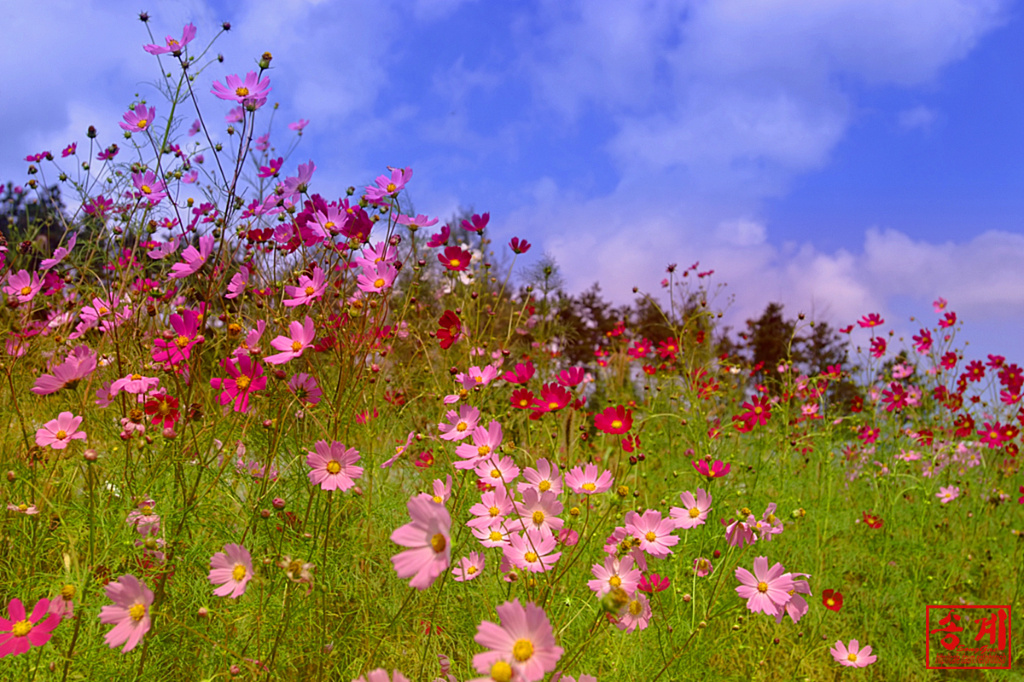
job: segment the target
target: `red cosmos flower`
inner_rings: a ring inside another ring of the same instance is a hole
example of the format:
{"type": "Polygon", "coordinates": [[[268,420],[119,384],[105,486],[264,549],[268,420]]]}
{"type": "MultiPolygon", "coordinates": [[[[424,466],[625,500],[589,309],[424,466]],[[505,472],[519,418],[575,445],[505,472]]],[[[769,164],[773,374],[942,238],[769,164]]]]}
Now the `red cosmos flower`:
{"type": "Polygon", "coordinates": [[[829,589],[823,590],[822,597],[823,605],[827,608],[836,612],[837,612],[842,608],[843,602],[843,596],[840,592],[829,589]]]}
{"type": "Polygon", "coordinates": [[[521,240],[517,237],[513,237],[511,240],[509,245],[515,254],[524,254],[531,248],[531,244],[524,239],[521,240]]]}
{"type": "Polygon", "coordinates": [[[715,460],[713,464],[709,467],[708,462],[704,460],[698,460],[692,462],[693,467],[702,475],[711,478],[723,477],[728,474],[731,468],[731,464],[724,464],[719,460],[715,460]]]}
{"type": "Polygon", "coordinates": [[[675,339],[668,339],[659,343],[657,353],[662,360],[675,360],[680,348],[679,342],[675,339]]]}
{"type": "Polygon", "coordinates": [[[179,399],[162,393],[154,395],[147,400],[144,406],[145,414],[153,417],[151,424],[155,425],[162,425],[163,428],[172,428],[180,417],[179,406],[179,399]]]}
{"type": "Polygon", "coordinates": [[[458,316],[452,310],[445,310],[439,321],[440,328],[436,334],[442,349],[448,349],[461,338],[462,331],[461,322],[458,316]]]}
{"type": "Polygon", "coordinates": [[[958,361],[958,358],[955,352],[951,351],[943,355],[940,361],[941,366],[945,369],[953,369],[956,365],[958,361]]]}
{"type": "Polygon", "coordinates": [[[518,409],[529,409],[533,407],[535,401],[533,393],[527,389],[519,389],[512,392],[511,401],[512,406],[518,409]]]}
{"type": "Polygon", "coordinates": [[[887,343],[885,339],[880,337],[876,337],[870,340],[870,354],[876,358],[880,358],[886,353],[887,343]]]}
{"type": "Polygon", "coordinates": [[[561,371],[558,376],[558,383],[569,388],[577,387],[582,382],[586,375],[586,370],[582,367],[574,367],[569,369],[561,371]]]}
{"type": "Polygon", "coordinates": [[[979,430],[980,440],[990,448],[996,448],[1000,447],[1008,440],[1006,428],[999,421],[993,423],[985,422],[984,427],[979,430]]]}
{"type": "Polygon", "coordinates": [[[878,313],[872,313],[861,318],[857,323],[860,328],[872,328],[884,324],[884,319],[882,319],[878,313]]]}
{"type": "Polygon", "coordinates": [[[534,401],[534,409],[538,412],[548,412],[560,410],[566,407],[572,401],[572,394],[566,389],[554,383],[542,385],[540,398],[534,401]]]}
{"type": "Polygon", "coordinates": [[[985,374],[984,366],[979,360],[974,360],[968,364],[963,375],[971,382],[976,382],[984,378],[985,374]]]}
{"type": "Polygon", "coordinates": [[[851,332],[853,328],[852,324],[845,327],[838,329],[839,333],[846,334],[852,333],[851,332]]]}
{"type": "Polygon", "coordinates": [[[1012,390],[1019,390],[1024,383],[1024,374],[1019,366],[1013,363],[1002,367],[998,374],[998,377],[1001,384],[1012,390]]]}
{"type": "Polygon", "coordinates": [[[950,311],[946,313],[943,319],[938,322],[939,327],[944,328],[948,328],[953,326],[956,322],[957,318],[955,312],[950,311]]]}
{"type": "Polygon", "coordinates": [[[595,427],[606,434],[617,435],[628,432],[632,426],[632,420],[631,411],[626,409],[624,406],[620,405],[616,407],[609,407],[599,414],[595,415],[595,427]]]}
{"type": "Polygon", "coordinates": [[[870,527],[874,529],[881,528],[883,524],[883,520],[879,517],[870,513],[866,512],[862,512],[863,518],[863,522],[870,527]]]}
{"type": "Polygon", "coordinates": [[[926,329],[921,329],[918,335],[914,336],[913,339],[917,351],[922,354],[926,354],[930,351],[933,341],[930,330],[926,329]]]}
{"type": "Polygon", "coordinates": [[[651,352],[653,348],[652,343],[646,339],[641,339],[634,342],[627,352],[629,356],[639,360],[647,357],[651,352]]]}
{"type": "Polygon", "coordinates": [[[456,246],[447,246],[442,254],[438,254],[439,261],[450,271],[458,272],[465,271],[468,267],[470,263],[471,257],[470,253],[456,246]]]}

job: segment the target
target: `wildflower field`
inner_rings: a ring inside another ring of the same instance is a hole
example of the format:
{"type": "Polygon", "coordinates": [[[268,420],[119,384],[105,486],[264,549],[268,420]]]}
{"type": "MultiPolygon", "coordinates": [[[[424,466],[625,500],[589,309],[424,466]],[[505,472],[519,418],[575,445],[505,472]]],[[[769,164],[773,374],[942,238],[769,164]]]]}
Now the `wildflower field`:
{"type": "Polygon", "coordinates": [[[914,337],[903,340],[872,310],[838,331],[802,317],[776,334],[780,352],[766,360],[756,333],[732,337],[721,327],[713,271],[669,266],[658,298],[639,293],[641,315],[591,309],[588,317],[548,283],[553,266],[542,261],[532,285],[517,279],[517,267],[537,261],[526,239],[491,241],[488,213],[468,213],[448,222],[416,213],[404,195],[414,170],[388,167],[371,186],[320,187],[314,161],[296,160],[305,121],[274,125],[270,53],[246,74],[229,73],[192,24],[139,47],[165,76],[150,99],[130,103],[118,125],[104,120],[59,151],[32,151],[25,180],[7,188],[0,374],[4,514],[0,526],[0,674],[3,680],[495,680],[875,680],[1018,679],[1024,658],[1011,644],[1021,608],[1024,485],[1018,472],[1024,372],[1011,358],[969,356],[955,311],[939,298],[914,337]],[[929,670],[925,656],[986,645],[1003,669],[929,670]],[[854,327],[872,334],[862,353],[841,343],[854,327]],[[933,605],[994,607],[973,622],[969,610],[928,612],[933,605]],[[212,92],[196,87],[201,75],[217,79],[212,92]]]}

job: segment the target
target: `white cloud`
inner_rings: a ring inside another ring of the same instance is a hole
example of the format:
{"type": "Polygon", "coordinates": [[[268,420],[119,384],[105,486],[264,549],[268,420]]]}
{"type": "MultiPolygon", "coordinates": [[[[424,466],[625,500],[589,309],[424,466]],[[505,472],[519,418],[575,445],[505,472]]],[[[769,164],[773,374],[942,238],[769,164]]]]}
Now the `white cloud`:
{"type": "Polygon", "coordinates": [[[899,112],[897,119],[900,127],[905,130],[919,130],[928,131],[935,123],[938,117],[938,113],[933,109],[922,105],[899,112]]]}

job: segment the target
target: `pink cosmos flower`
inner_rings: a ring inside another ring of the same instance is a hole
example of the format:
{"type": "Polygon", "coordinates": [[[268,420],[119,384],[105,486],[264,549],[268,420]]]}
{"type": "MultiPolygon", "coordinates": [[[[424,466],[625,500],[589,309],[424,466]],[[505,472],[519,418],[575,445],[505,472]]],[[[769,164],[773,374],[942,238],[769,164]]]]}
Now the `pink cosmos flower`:
{"type": "Polygon", "coordinates": [[[652,556],[662,558],[674,552],[669,548],[679,543],[679,538],[671,534],[676,528],[676,522],[671,518],[663,518],[659,511],[647,509],[642,516],[635,512],[627,512],[625,519],[625,525],[627,532],[640,541],[640,549],[652,556]]]}
{"type": "Polygon", "coordinates": [[[335,441],[329,444],[324,440],[320,440],[315,445],[315,452],[308,452],[306,462],[312,469],[308,475],[310,482],[316,485],[320,485],[322,490],[347,490],[354,485],[354,479],[361,477],[363,473],[363,467],[354,465],[360,458],[358,451],[353,448],[348,448],[342,443],[335,441]]]}
{"type": "Polygon", "coordinates": [[[385,199],[395,195],[402,190],[411,178],[413,173],[412,169],[408,167],[404,169],[391,169],[391,174],[390,178],[384,175],[378,176],[375,181],[375,186],[367,186],[365,194],[367,200],[374,203],[380,203],[385,199]]]}
{"type": "Polygon", "coordinates": [[[421,228],[430,227],[438,223],[440,219],[434,218],[432,219],[425,215],[421,214],[417,214],[415,217],[403,215],[399,216],[397,222],[400,224],[405,225],[414,230],[421,228]]]}
{"type": "Polygon", "coordinates": [[[602,471],[598,476],[598,467],[591,462],[582,467],[576,466],[565,475],[565,483],[574,493],[590,495],[603,493],[610,489],[614,482],[610,471],[602,471]]]}
{"type": "Polygon", "coordinates": [[[712,496],[703,489],[698,489],[696,498],[688,491],[681,493],[680,497],[683,504],[683,508],[671,507],[670,514],[679,529],[689,529],[704,524],[711,509],[712,496]]]}
{"type": "Polygon", "coordinates": [[[197,30],[195,26],[190,23],[184,27],[182,37],[180,41],[170,36],[165,37],[166,46],[161,46],[153,44],[144,45],[143,48],[147,53],[154,55],[158,55],[170,53],[174,56],[179,56],[186,45],[195,38],[197,30]]]}
{"type": "Polygon", "coordinates": [[[709,559],[699,557],[694,559],[693,566],[694,573],[699,577],[705,577],[713,572],[713,567],[709,559]]]}
{"type": "Polygon", "coordinates": [[[320,402],[323,392],[313,377],[305,373],[298,373],[291,378],[287,385],[290,392],[294,394],[297,400],[304,405],[314,405],[320,402]]]}
{"type": "Polygon", "coordinates": [[[25,503],[18,504],[8,503],[7,510],[31,516],[40,513],[35,505],[29,505],[25,503]]]}
{"type": "Polygon", "coordinates": [[[497,521],[503,521],[505,517],[513,511],[513,501],[509,496],[508,490],[503,485],[482,493],[480,502],[470,507],[469,512],[475,516],[466,523],[471,528],[480,528],[489,527],[497,521]]]}
{"type": "Polygon", "coordinates": [[[386,669],[379,668],[370,672],[365,676],[358,677],[352,682],[410,682],[402,673],[397,670],[393,670],[393,677],[389,675],[386,669]]]}
{"type": "Polygon", "coordinates": [[[517,508],[518,518],[511,520],[507,527],[511,530],[528,529],[542,530],[555,535],[564,525],[564,521],[557,516],[564,508],[557,495],[549,491],[540,493],[531,488],[527,488],[522,494],[522,499],[517,508]]]}
{"type": "Polygon", "coordinates": [[[191,245],[187,246],[182,255],[184,262],[174,264],[168,277],[173,278],[183,278],[196,273],[200,270],[212,253],[215,241],[215,238],[211,235],[199,237],[199,250],[191,245]]]}
{"type": "Polygon", "coordinates": [[[784,531],[784,523],[774,513],[777,504],[773,502],[769,504],[760,520],[755,520],[752,514],[747,520],[747,524],[755,531],[758,538],[770,542],[773,536],[784,531]]]}
{"type": "Polygon", "coordinates": [[[503,548],[504,556],[516,566],[521,569],[534,573],[545,572],[552,569],[561,556],[561,552],[553,552],[557,544],[556,538],[548,531],[529,528],[524,533],[513,533],[508,536],[509,544],[503,548]]]}
{"type": "Polygon", "coordinates": [[[936,494],[942,504],[946,504],[958,498],[960,494],[960,488],[955,486],[949,486],[945,487],[941,487],[940,492],[936,494]]]}
{"type": "Polygon", "coordinates": [[[297,287],[285,286],[285,293],[287,297],[282,303],[287,307],[296,307],[302,305],[309,305],[322,297],[326,290],[327,286],[324,271],[317,266],[313,266],[312,276],[300,275],[297,287]]]}
{"type": "Polygon", "coordinates": [[[77,144],[78,143],[74,142],[65,147],[62,151],[62,159],[67,157],[76,154],[77,144]]]}
{"type": "Polygon", "coordinates": [[[629,633],[647,628],[652,613],[648,598],[643,594],[638,592],[632,595],[628,604],[622,614],[620,615],[616,624],[619,629],[629,633]]]}
{"type": "Polygon", "coordinates": [[[692,461],[692,465],[700,474],[709,478],[715,478],[724,476],[728,474],[731,468],[731,464],[724,464],[719,460],[715,460],[713,464],[709,467],[708,462],[703,460],[692,461]]]}
{"type": "Polygon", "coordinates": [[[482,232],[486,227],[490,218],[489,213],[484,213],[482,216],[477,214],[471,216],[470,220],[462,220],[461,226],[467,231],[478,232],[482,232]]]}
{"type": "Polygon", "coordinates": [[[598,598],[602,597],[614,588],[621,588],[628,594],[633,594],[638,587],[642,577],[641,571],[635,567],[633,557],[628,555],[619,560],[616,556],[612,555],[605,558],[604,564],[592,564],[591,574],[595,577],[587,583],[589,588],[594,592],[598,598]]]}
{"type": "Polygon", "coordinates": [[[858,640],[850,640],[849,646],[845,645],[841,640],[837,640],[836,644],[830,651],[836,661],[843,666],[860,668],[865,667],[877,660],[877,656],[871,655],[872,650],[872,646],[867,646],[861,649],[858,640]]]}
{"type": "Polygon", "coordinates": [[[236,298],[245,292],[250,273],[248,269],[244,268],[233,275],[227,287],[227,292],[224,298],[232,299],[236,298]]]}
{"type": "Polygon", "coordinates": [[[503,437],[501,425],[496,421],[492,420],[487,428],[478,425],[472,432],[472,445],[464,442],[456,448],[455,454],[462,459],[454,463],[455,468],[460,470],[473,469],[483,460],[490,457],[500,447],[503,437]]]}
{"type": "Polygon", "coordinates": [[[459,582],[469,581],[474,579],[481,575],[485,564],[485,556],[481,553],[475,551],[470,553],[468,557],[462,557],[452,571],[455,580],[459,582]]]}
{"type": "Polygon", "coordinates": [[[48,395],[59,391],[65,388],[74,387],[82,379],[90,375],[97,368],[97,359],[95,354],[84,345],[78,347],[69,355],[65,361],[52,370],[53,374],[44,374],[39,377],[30,390],[37,395],[48,395]],[[81,353],[78,349],[84,349],[81,353]]]}
{"type": "Polygon", "coordinates": [[[283,364],[295,358],[300,357],[305,349],[311,347],[315,337],[315,326],[312,318],[306,316],[304,322],[292,321],[289,326],[291,337],[279,336],[271,341],[271,347],[283,352],[265,357],[264,361],[270,364],[283,364]]]}
{"type": "Polygon", "coordinates": [[[411,578],[410,586],[422,591],[427,588],[450,566],[451,540],[450,536],[451,518],[445,506],[435,504],[430,500],[418,496],[409,500],[407,507],[411,522],[396,529],[391,535],[392,542],[409,549],[394,555],[391,559],[399,578],[411,578]]]}
{"type": "Polygon", "coordinates": [[[526,489],[531,488],[541,493],[550,491],[556,495],[560,495],[563,488],[562,477],[556,463],[549,462],[545,457],[536,462],[536,469],[529,467],[523,470],[522,474],[526,481],[518,483],[518,491],[522,494],[526,489]]]}
{"type": "Polygon", "coordinates": [[[551,625],[543,609],[531,603],[524,606],[517,600],[504,603],[496,608],[501,626],[484,620],[480,625],[473,641],[490,650],[473,656],[473,665],[479,673],[489,674],[493,680],[521,680],[525,682],[539,682],[549,672],[554,671],[564,650],[556,645],[551,625]]]}
{"type": "Polygon", "coordinates": [[[122,575],[118,581],[107,584],[105,591],[108,597],[114,601],[114,605],[102,607],[100,614],[101,623],[116,625],[104,636],[109,648],[114,648],[124,643],[122,651],[126,653],[136,647],[151,626],[149,608],[154,599],[154,593],[143,583],[132,575],[122,575]]]}
{"type": "Polygon", "coordinates": [[[218,400],[221,405],[225,406],[233,402],[235,412],[248,412],[249,398],[253,392],[266,389],[267,379],[263,374],[263,369],[259,362],[246,355],[242,355],[233,360],[225,358],[222,362],[222,366],[229,375],[229,379],[216,377],[210,380],[211,387],[222,391],[218,400]]]}
{"type": "Polygon", "coordinates": [[[752,545],[758,540],[757,535],[749,524],[742,520],[722,519],[719,521],[726,526],[726,538],[728,543],[733,547],[741,548],[745,545],[752,545]]]}
{"type": "Polygon", "coordinates": [[[740,597],[746,599],[748,608],[752,613],[761,612],[776,617],[792,598],[790,591],[794,589],[794,582],[791,574],[785,573],[781,563],[777,563],[769,569],[767,557],[759,557],[754,560],[754,574],[739,566],[734,574],[741,584],[736,590],[740,597]]]}
{"type": "Polygon", "coordinates": [[[85,440],[87,436],[84,432],[77,430],[84,418],[80,416],[76,417],[70,412],[61,412],[57,418],[48,422],[36,432],[35,441],[41,447],[50,447],[56,450],[65,449],[72,440],[85,440]]]}
{"type": "Polygon", "coordinates": [[[50,640],[53,631],[62,620],[57,614],[49,613],[50,600],[46,599],[38,600],[30,616],[26,617],[25,608],[19,599],[15,598],[10,601],[7,611],[10,619],[0,618],[0,658],[18,655],[28,652],[32,646],[43,646],[50,640]],[[43,616],[47,616],[46,620],[40,623],[43,616]]]}
{"type": "Polygon", "coordinates": [[[155,362],[171,366],[179,364],[190,357],[191,348],[197,343],[201,326],[201,317],[198,311],[186,309],[182,314],[172,314],[169,319],[173,333],[170,340],[162,338],[155,338],[152,353],[152,357],[155,362]]]}
{"type": "Polygon", "coordinates": [[[38,292],[42,289],[43,283],[38,274],[36,273],[29,274],[26,270],[21,270],[16,273],[10,273],[4,290],[10,297],[14,297],[19,303],[26,303],[31,302],[38,292]]]}
{"type": "Polygon", "coordinates": [[[48,612],[55,615],[62,620],[74,617],[74,598],[77,591],[75,586],[71,584],[65,584],[54,599],[50,603],[48,612]]]}
{"type": "Polygon", "coordinates": [[[151,126],[155,119],[156,114],[155,107],[147,107],[141,104],[135,106],[133,110],[130,110],[123,115],[124,121],[118,124],[122,129],[129,132],[144,132],[151,126]]]}
{"type": "Polygon", "coordinates": [[[438,259],[444,266],[447,270],[457,272],[465,271],[469,266],[472,257],[471,253],[456,246],[447,246],[442,254],[438,254],[438,259]]]}
{"type": "Polygon", "coordinates": [[[458,413],[453,410],[446,413],[447,423],[438,424],[441,440],[456,441],[472,436],[473,432],[477,427],[480,414],[478,409],[463,404],[458,413]]]}
{"type": "Polygon", "coordinates": [[[218,81],[213,84],[212,93],[222,100],[238,102],[250,110],[254,110],[264,104],[270,91],[269,82],[269,76],[261,80],[256,72],[248,72],[244,80],[237,75],[228,75],[225,79],[225,86],[218,81]]]}
{"type": "Polygon", "coordinates": [[[477,366],[471,366],[467,373],[461,373],[456,376],[456,380],[461,383],[466,390],[472,390],[477,389],[488,384],[495,379],[498,375],[497,369],[491,365],[487,365],[482,369],[477,366]]]}
{"type": "Polygon", "coordinates": [[[68,240],[66,246],[60,246],[55,249],[51,258],[43,259],[40,264],[40,270],[45,271],[50,270],[62,261],[74,248],[77,242],[77,232],[73,232],[68,240]]]}
{"type": "Polygon", "coordinates": [[[365,268],[362,273],[358,276],[356,281],[358,289],[365,293],[382,293],[387,289],[392,286],[397,275],[398,271],[394,265],[390,263],[380,263],[376,267],[370,268],[365,268]]]}
{"type": "Polygon", "coordinates": [[[799,573],[793,573],[791,574],[785,574],[793,578],[794,588],[790,591],[791,597],[790,601],[786,603],[784,609],[780,609],[776,616],[776,623],[781,624],[784,614],[789,615],[792,621],[796,623],[805,615],[809,612],[809,606],[807,602],[801,595],[811,595],[809,583],[806,579],[810,575],[799,573]],[[799,580],[796,578],[804,578],[799,580]]]}
{"type": "Polygon", "coordinates": [[[135,198],[148,200],[151,206],[154,206],[167,196],[165,184],[163,180],[159,180],[151,170],[147,170],[143,173],[133,173],[132,178],[133,184],[138,191],[134,195],[135,198]]]}
{"type": "Polygon", "coordinates": [[[438,248],[446,245],[450,238],[450,225],[444,225],[438,233],[433,234],[427,244],[428,248],[438,248]]]}
{"type": "Polygon", "coordinates": [[[300,135],[309,122],[309,120],[305,119],[299,119],[298,121],[287,124],[290,130],[297,131],[300,135]]]}
{"type": "Polygon", "coordinates": [[[160,379],[155,377],[146,377],[136,373],[116,380],[111,383],[109,390],[109,396],[112,398],[122,391],[135,395],[144,394],[158,386],[160,379]]]}
{"type": "Polygon", "coordinates": [[[532,246],[527,240],[514,237],[510,241],[509,245],[515,254],[525,254],[532,246]]]}
{"type": "Polygon", "coordinates": [[[479,461],[474,469],[481,484],[497,487],[511,485],[519,475],[520,469],[515,464],[511,457],[505,456],[500,458],[495,454],[488,458],[479,461]]]}
{"type": "Polygon", "coordinates": [[[227,597],[235,599],[244,593],[248,583],[253,578],[253,571],[250,553],[240,544],[226,544],[223,552],[218,552],[213,555],[210,564],[211,568],[208,578],[211,584],[220,585],[214,592],[214,596],[227,597]]]}

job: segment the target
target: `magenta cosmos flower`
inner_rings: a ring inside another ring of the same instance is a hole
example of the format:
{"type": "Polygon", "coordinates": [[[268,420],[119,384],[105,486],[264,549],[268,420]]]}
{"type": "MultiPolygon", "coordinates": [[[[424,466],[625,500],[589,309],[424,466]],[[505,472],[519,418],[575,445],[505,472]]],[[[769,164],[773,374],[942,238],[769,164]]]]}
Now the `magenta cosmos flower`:
{"type": "Polygon", "coordinates": [[[166,46],[161,46],[153,44],[144,45],[143,48],[147,53],[154,55],[158,55],[170,53],[174,56],[179,56],[185,46],[195,38],[197,31],[196,27],[190,23],[184,27],[182,37],[180,41],[170,36],[165,37],[166,46]]]}
{"type": "Polygon", "coordinates": [[[257,361],[246,355],[242,355],[233,361],[228,359],[222,361],[223,368],[229,374],[229,378],[214,377],[210,381],[211,386],[222,391],[219,397],[219,403],[224,406],[234,403],[234,411],[244,413],[248,410],[250,394],[255,391],[266,389],[267,379],[263,374],[263,368],[257,361]]]}
{"type": "Polygon", "coordinates": [[[574,493],[591,495],[606,492],[615,483],[609,471],[603,471],[598,474],[598,467],[591,462],[582,467],[576,466],[565,475],[565,483],[574,493]]]}
{"type": "Polygon", "coordinates": [[[152,207],[157,204],[164,198],[167,197],[166,187],[164,181],[157,178],[155,174],[151,170],[147,170],[143,173],[134,173],[132,177],[133,184],[138,191],[134,196],[138,199],[147,199],[152,207]]]}
{"type": "Polygon", "coordinates": [[[32,646],[42,646],[50,640],[53,631],[61,621],[60,615],[48,613],[50,603],[48,599],[42,599],[37,602],[30,616],[26,617],[25,609],[21,601],[16,598],[10,601],[7,611],[10,619],[0,618],[0,658],[17,655],[28,652],[32,646]],[[48,616],[44,622],[39,622],[44,616],[48,616]]]}
{"type": "Polygon", "coordinates": [[[692,464],[700,474],[709,478],[715,478],[724,476],[728,474],[731,468],[731,464],[724,464],[719,460],[715,460],[711,466],[704,460],[692,461],[692,464]]]}
{"type": "Polygon", "coordinates": [[[422,591],[427,588],[450,566],[451,541],[450,536],[451,518],[445,506],[433,503],[428,497],[417,496],[408,501],[407,507],[411,522],[396,529],[391,535],[392,542],[409,549],[394,555],[391,560],[399,578],[411,578],[410,586],[422,591]]]}
{"type": "Polygon", "coordinates": [[[124,130],[130,132],[143,132],[149,128],[154,121],[156,114],[155,107],[146,107],[145,105],[139,104],[134,107],[123,115],[123,121],[118,125],[124,130]]]}
{"type": "Polygon", "coordinates": [[[115,648],[121,644],[125,644],[122,651],[126,653],[135,647],[150,628],[151,622],[148,610],[154,599],[154,593],[133,575],[123,575],[118,581],[108,584],[105,589],[108,598],[115,602],[114,605],[102,607],[100,614],[101,623],[116,625],[106,634],[105,639],[110,648],[115,648]]]}
{"type": "Polygon", "coordinates": [[[72,440],[85,440],[87,436],[84,432],[77,430],[84,418],[80,416],[76,417],[70,412],[61,412],[57,418],[48,422],[36,432],[35,442],[41,447],[50,447],[56,450],[65,449],[72,440]]]}
{"type": "Polygon", "coordinates": [[[854,639],[850,641],[849,647],[839,639],[830,651],[836,661],[844,666],[861,668],[871,664],[878,658],[870,653],[872,652],[872,646],[867,646],[860,650],[859,641],[854,639]]]}
{"type": "Polygon", "coordinates": [[[301,357],[305,349],[311,347],[315,337],[315,325],[311,317],[306,316],[304,322],[292,321],[289,325],[289,331],[292,337],[279,336],[271,341],[271,346],[281,352],[264,358],[264,362],[271,364],[283,364],[297,357],[301,357]]]}
{"type": "Polygon", "coordinates": [[[551,625],[543,609],[529,602],[524,606],[517,600],[508,602],[496,608],[501,625],[486,621],[482,622],[474,639],[476,643],[491,650],[474,655],[473,664],[478,672],[489,674],[495,680],[521,680],[525,682],[537,682],[556,667],[563,652],[562,648],[556,645],[551,625]]]}
{"type": "Polygon", "coordinates": [[[474,579],[481,575],[485,564],[485,556],[481,553],[473,551],[466,557],[462,557],[452,571],[455,580],[459,582],[469,581],[474,579]]]}
{"type": "Polygon", "coordinates": [[[214,596],[228,597],[235,599],[244,593],[248,583],[253,578],[253,571],[250,553],[242,546],[238,544],[226,544],[223,552],[215,553],[211,559],[211,568],[208,578],[211,583],[219,586],[214,592],[214,596]]]}
{"type": "Polygon", "coordinates": [[[215,243],[215,238],[211,235],[199,237],[199,250],[194,246],[190,245],[186,247],[182,254],[183,262],[172,265],[171,272],[167,277],[174,278],[183,278],[196,273],[200,270],[212,253],[215,243]]]}
{"type": "Polygon", "coordinates": [[[330,444],[322,440],[315,443],[315,452],[309,452],[306,461],[312,469],[309,474],[309,479],[311,483],[318,485],[325,491],[337,490],[346,491],[354,485],[354,479],[361,477],[363,473],[363,467],[354,465],[361,457],[355,448],[348,448],[342,443],[335,441],[330,444]]]}
{"type": "Polygon", "coordinates": [[[751,612],[761,612],[776,617],[792,597],[791,592],[794,588],[794,582],[791,575],[786,573],[781,563],[777,563],[769,569],[767,557],[759,557],[754,560],[754,574],[741,567],[736,568],[735,576],[742,583],[736,590],[740,597],[748,600],[747,606],[751,612]]]}
{"type": "Polygon", "coordinates": [[[258,74],[254,72],[248,72],[243,80],[237,75],[228,75],[225,79],[225,85],[214,81],[212,93],[222,100],[234,101],[253,109],[257,108],[265,102],[270,90],[269,83],[269,77],[259,80],[258,74]]]}

